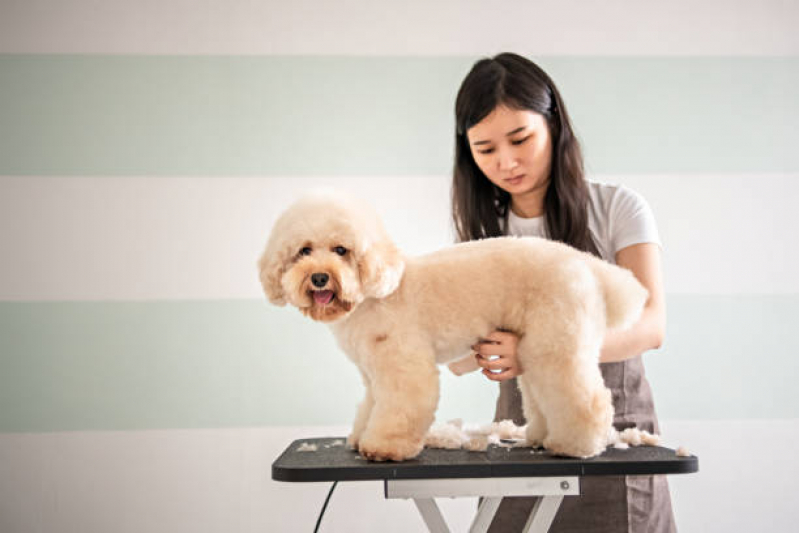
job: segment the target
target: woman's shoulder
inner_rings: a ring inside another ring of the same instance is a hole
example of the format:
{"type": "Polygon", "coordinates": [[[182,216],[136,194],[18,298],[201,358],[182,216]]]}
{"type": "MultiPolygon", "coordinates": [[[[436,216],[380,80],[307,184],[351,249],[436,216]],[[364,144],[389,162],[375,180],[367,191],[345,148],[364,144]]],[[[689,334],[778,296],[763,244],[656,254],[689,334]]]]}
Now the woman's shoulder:
{"type": "Polygon", "coordinates": [[[660,241],[653,212],[643,195],[628,186],[588,180],[589,196],[589,222],[593,222],[597,234],[607,242],[609,250],[613,254],[624,247],[641,242],[653,242],[660,245],[660,241]]]}
{"type": "Polygon", "coordinates": [[[647,201],[642,194],[625,185],[595,181],[588,181],[589,199],[589,209],[593,215],[607,221],[618,220],[638,216],[644,213],[651,213],[651,209],[647,201]]]}
{"type": "Polygon", "coordinates": [[[609,205],[615,203],[647,204],[645,199],[640,193],[629,187],[621,184],[587,180],[588,185],[590,200],[592,202],[609,205]]]}

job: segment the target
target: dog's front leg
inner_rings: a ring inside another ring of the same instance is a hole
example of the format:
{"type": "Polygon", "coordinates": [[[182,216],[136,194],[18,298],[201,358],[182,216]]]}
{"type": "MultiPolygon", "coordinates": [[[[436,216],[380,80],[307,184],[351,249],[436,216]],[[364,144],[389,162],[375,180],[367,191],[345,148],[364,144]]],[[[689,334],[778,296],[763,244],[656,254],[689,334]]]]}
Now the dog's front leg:
{"type": "Polygon", "coordinates": [[[366,392],[365,396],[359,406],[352,429],[347,441],[349,446],[358,451],[361,437],[368,423],[374,404],[374,400],[372,394],[370,380],[362,370],[361,373],[366,392]]]}
{"type": "Polygon", "coordinates": [[[432,350],[423,348],[411,351],[410,346],[395,345],[382,347],[368,358],[374,404],[365,430],[359,442],[359,452],[366,458],[379,461],[386,460],[400,461],[414,457],[422,451],[426,433],[433,422],[439,396],[439,384],[438,371],[432,350]]]}

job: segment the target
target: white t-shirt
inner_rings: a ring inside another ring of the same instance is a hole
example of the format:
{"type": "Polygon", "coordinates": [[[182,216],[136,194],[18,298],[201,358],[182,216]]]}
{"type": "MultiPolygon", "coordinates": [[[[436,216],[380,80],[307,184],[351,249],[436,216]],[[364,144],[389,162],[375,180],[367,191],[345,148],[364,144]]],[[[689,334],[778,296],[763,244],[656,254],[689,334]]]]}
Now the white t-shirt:
{"type": "MultiPolygon", "coordinates": [[[[641,195],[624,186],[588,181],[589,194],[588,221],[589,230],[602,258],[615,265],[615,255],[621,249],[638,243],[655,243],[662,247],[653,214],[649,205],[641,195]]],[[[509,235],[546,237],[545,226],[545,217],[523,218],[518,216],[511,210],[508,215],[509,235]]]]}

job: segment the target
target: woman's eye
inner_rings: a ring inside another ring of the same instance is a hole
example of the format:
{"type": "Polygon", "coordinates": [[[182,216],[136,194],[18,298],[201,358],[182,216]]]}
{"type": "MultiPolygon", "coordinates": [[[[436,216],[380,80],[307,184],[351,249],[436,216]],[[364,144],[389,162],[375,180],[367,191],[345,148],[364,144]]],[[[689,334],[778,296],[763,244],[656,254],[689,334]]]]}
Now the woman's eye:
{"type": "MultiPolygon", "coordinates": [[[[529,134],[528,136],[522,139],[511,141],[511,145],[517,146],[522,144],[527,141],[530,137],[529,134]]],[[[478,150],[478,153],[486,155],[490,154],[495,150],[492,148],[484,150],[478,150]]]]}
{"type": "Polygon", "coordinates": [[[309,247],[304,247],[300,250],[299,255],[304,256],[310,255],[312,251],[313,250],[309,247]]]}
{"type": "Polygon", "coordinates": [[[342,246],[338,246],[333,249],[334,252],[340,256],[344,256],[346,255],[348,250],[342,246]]]}

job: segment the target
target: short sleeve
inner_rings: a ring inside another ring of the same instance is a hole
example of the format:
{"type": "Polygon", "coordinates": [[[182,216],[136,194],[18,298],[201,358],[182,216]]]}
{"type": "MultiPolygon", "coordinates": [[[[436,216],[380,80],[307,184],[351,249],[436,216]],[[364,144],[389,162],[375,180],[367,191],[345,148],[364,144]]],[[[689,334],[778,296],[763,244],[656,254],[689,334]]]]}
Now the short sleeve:
{"type": "Polygon", "coordinates": [[[610,225],[610,240],[614,256],[619,251],[631,245],[645,243],[654,243],[663,248],[659,235],[653,212],[648,203],[642,195],[621,185],[617,190],[611,203],[609,215],[610,225]]]}

